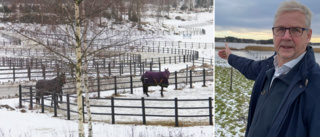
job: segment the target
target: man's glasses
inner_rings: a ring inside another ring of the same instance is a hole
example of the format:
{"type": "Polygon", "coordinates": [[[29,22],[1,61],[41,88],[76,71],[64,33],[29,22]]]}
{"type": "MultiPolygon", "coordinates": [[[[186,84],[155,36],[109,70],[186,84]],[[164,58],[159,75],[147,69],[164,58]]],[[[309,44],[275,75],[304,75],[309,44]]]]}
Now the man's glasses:
{"type": "Polygon", "coordinates": [[[273,30],[273,34],[277,36],[283,36],[285,33],[287,29],[289,29],[289,31],[291,35],[291,36],[295,37],[300,36],[302,35],[304,30],[309,30],[305,28],[295,27],[287,28],[283,27],[273,27],[272,30],[273,30]]]}

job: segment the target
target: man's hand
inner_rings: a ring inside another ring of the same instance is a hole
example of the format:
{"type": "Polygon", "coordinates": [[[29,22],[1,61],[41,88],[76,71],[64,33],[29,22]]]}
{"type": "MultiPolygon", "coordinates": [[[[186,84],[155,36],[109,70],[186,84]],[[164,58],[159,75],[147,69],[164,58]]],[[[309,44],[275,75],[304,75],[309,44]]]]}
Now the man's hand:
{"type": "Polygon", "coordinates": [[[219,50],[218,54],[220,58],[228,60],[228,58],[231,53],[231,51],[228,46],[227,41],[225,44],[225,49],[219,50]]]}

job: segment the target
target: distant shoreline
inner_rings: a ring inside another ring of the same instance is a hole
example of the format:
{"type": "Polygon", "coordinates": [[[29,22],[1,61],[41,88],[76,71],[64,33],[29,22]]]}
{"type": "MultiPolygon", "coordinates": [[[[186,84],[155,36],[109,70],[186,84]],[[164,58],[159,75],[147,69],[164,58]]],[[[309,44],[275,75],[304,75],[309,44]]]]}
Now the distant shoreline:
{"type": "MultiPolygon", "coordinates": [[[[230,47],[231,50],[243,50],[247,51],[245,50],[261,51],[274,51],[274,47],[266,46],[247,46],[244,48],[239,48],[241,49],[236,48],[232,48],[230,47]]],[[[320,53],[320,49],[318,46],[317,48],[313,47],[314,52],[319,53],[320,53]]],[[[224,47],[215,47],[215,49],[224,49],[224,47]]]]}

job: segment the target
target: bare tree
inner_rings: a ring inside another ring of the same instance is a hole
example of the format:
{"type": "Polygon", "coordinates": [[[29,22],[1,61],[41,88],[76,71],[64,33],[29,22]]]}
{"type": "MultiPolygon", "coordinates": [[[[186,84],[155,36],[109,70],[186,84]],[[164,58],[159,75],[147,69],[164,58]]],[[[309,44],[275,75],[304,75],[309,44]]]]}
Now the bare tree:
{"type": "MultiPolygon", "coordinates": [[[[88,60],[87,53],[83,53],[85,54],[84,63],[84,69],[83,74],[84,72],[83,81],[84,85],[85,97],[86,106],[88,117],[88,129],[89,137],[92,137],[93,135],[92,119],[90,105],[89,93],[88,74],[88,60]]],[[[84,24],[84,32],[87,32],[88,28],[88,19],[85,19],[84,24]]],[[[87,33],[84,33],[84,41],[83,46],[84,44],[84,49],[88,48],[87,47],[87,42],[86,44],[87,38],[87,33]]],[[[83,15],[85,15],[85,2],[82,3],[83,9],[82,7],[83,15]]],[[[101,26],[101,22],[100,20],[100,24],[101,26]]]]}

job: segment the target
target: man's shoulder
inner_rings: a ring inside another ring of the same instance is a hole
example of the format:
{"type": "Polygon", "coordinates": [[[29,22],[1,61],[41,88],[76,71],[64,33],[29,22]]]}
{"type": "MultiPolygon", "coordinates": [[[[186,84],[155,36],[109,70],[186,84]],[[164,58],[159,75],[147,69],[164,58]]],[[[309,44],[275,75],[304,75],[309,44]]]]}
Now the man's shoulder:
{"type": "Polygon", "coordinates": [[[319,84],[320,78],[320,68],[318,64],[316,62],[315,65],[308,70],[308,76],[306,77],[308,81],[304,84],[308,87],[306,88],[314,90],[316,89],[317,90],[317,94],[319,93],[320,96],[320,82],[319,84]]]}

